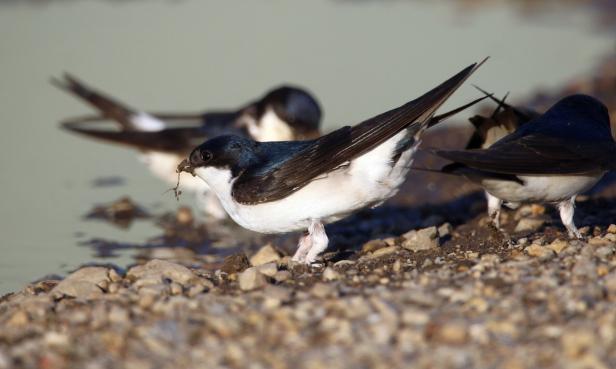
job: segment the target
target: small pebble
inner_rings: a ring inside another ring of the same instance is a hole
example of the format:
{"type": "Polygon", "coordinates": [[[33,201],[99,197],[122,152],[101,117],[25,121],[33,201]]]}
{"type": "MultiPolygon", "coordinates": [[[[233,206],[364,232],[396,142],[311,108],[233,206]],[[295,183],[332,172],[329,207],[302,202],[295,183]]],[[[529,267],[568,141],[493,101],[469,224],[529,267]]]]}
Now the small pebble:
{"type": "Polygon", "coordinates": [[[274,262],[278,262],[281,258],[278,252],[274,248],[274,247],[268,244],[269,245],[264,246],[255,254],[250,258],[250,264],[253,266],[259,266],[267,263],[274,262]]]}
{"type": "Polygon", "coordinates": [[[438,232],[436,227],[432,226],[434,227],[430,227],[418,230],[412,230],[406,233],[402,236],[404,239],[402,246],[404,248],[413,251],[427,250],[431,249],[438,248],[439,244],[438,232]]]}
{"type": "Polygon", "coordinates": [[[251,267],[239,274],[238,278],[239,288],[244,291],[248,291],[258,289],[264,287],[267,283],[264,275],[260,273],[256,267],[251,267]]]}
{"type": "Polygon", "coordinates": [[[274,276],[274,280],[278,282],[283,282],[291,278],[292,276],[291,272],[290,272],[286,270],[281,270],[283,271],[278,271],[274,276]]]}
{"type": "Polygon", "coordinates": [[[339,279],[340,277],[339,273],[334,269],[331,267],[326,267],[324,271],[323,272],[322,277],[324,281],[331,281],[339,279]]]}
{"type": "Polygon", "coordinates": [[[533,244],[525,248],[526,253],[530,256],[537,257],[543,259],[548,259],[554,256],[555,255],[555,251],[550,248],[545,246],[541,246],[536,244],[533,244]]]}
{"type": "Polygon", "coordinates": [[[515,233],[522,232],[535,232],[539,230],[545,223],[545,220],[541,219],[531,218],[522,218],[518,223],[515,228],[514,231],[515,233]]]}
{"type": "Polygon", "coordinates": [[[260,265],[257,267],[260,273],[268,277],[274,277],[278,271],[277,264],[274,262],[264,264],[260,265]]]}

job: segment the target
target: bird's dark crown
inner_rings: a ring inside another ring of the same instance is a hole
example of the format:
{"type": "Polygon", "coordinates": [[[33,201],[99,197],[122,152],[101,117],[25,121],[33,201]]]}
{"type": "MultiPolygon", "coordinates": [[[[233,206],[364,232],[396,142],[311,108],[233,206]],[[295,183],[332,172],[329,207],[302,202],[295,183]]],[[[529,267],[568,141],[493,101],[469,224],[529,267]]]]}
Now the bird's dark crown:
{"type": "Polygon", "coordinates": [[[238,175],[240,171],[247,167],[256,160],[256,150],[258,143],[250,139],[244,137],[233,135],[223,135],[211,139],[200,145],[192,151],[189,157],[190,166],[194,168],[205,167],[210,167],[230,169],[234,177],[238,175]]]}
{"type": "Polygon", "coordinates": [[[604,126],[610,126],[610,119],[607,107],[597,99],[591,96],[582,94],[574,94],[566,97],[562,99],[546,112],[546,115],[551,114],[557,117],[566,117],[570,120],[575,120],[584,121],[597,124],[604,126]]]}
{"type": "Polygon", "coordinates": [[[319,129],[322,112],[318,102],[309,92],[303,89],[286,85],[284,85],[268,92],[260,101],[255,104],[257,117],[259,118],[265,113],[267,108],[271,107],[279,118],[287,123],[300,134],[309,134],[319,129]]]}

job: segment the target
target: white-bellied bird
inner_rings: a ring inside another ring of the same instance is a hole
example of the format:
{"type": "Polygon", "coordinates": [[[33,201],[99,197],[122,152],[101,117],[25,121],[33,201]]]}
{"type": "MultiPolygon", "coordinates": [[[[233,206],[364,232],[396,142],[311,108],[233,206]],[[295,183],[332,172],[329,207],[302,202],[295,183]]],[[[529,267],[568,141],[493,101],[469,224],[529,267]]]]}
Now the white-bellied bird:
{"type": "MultiPolygon", "coordinates": [[[[74,77],[67,74],[63,79],[52,79],[53,84],[81,99],[98,110],[100,115],[85,116],[64,120],[62,127],[72,132],[111,143],[119,144],[137,149],[140,153],[140,157],[154,175],[169,183],[174,183],[178,180],[176,170],[177,166],[190,152],[195,146],[207,139],[226,134],[234,134],[260,141],[283,141],[309,139],[318,137],[321,118],[321,110],[318,102],[309,92],[299,87],[285,86],[276,87],[257,100],[243,105],[236,109],[225,111],[208,111],[194,114],[186,113],[149,113],[134,109],[103,93],[88,86],[74,77]],[[100,122],[109,120],[114,121],[117,125],[116,129],[100,127],[100,122]]],[[[182,174],[181,184],[183,188],[195,193],[201,208],[208,214],[216,218],[226,218],[225,211],[203,181],[182,174]]]]}
{"type": "Polygon", "coordinates": [[[362,208],[378,206],[396,194],[405,179],[424,130],[429,126],[473,104],[469,104],[435,118],[435,112],[477,68],[477,64],[473,64],[415,100],[352,126],[346,126],[314,140],[287,142],[257,142],[246,137],[231,135],[220,136],[205,142],[193,150],[187,162],[180,165],[177,169],[189,171],[204,180],[217,195],[232,219],[245,228],[262,233],[282,233],[301,230],[308,230],[300,239],[293,261],[311,264],[329,243],[323,224],[341,219],[362,208]]]}
{"type": "Polygon", "coordinates": [[[593,187],[607,171],[616,168],[616,144],[611,134],[610,119],[607,108],[595,98],[585,95],[572,95],[562,99],[543,114],[533,119],[487,148],[455,151],[432,150],[439,156],[454,162],[447,169],[448,173],[461,175],[482,186],[488,194],[488,213],[498,227],[498,219],[502,203],[553,203],[558,207],[561,219],[571,237],[582,238],[573,221],[575,199],[577,195],[593,187]]]}

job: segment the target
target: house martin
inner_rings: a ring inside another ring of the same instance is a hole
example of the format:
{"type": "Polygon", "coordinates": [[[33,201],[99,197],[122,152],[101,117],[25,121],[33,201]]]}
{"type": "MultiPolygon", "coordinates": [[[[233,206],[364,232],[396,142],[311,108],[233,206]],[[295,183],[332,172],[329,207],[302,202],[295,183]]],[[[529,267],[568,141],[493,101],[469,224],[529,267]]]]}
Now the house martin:
{"type": "Polygon", "coordinates": [[[474,87],[493,100],[497,105],[494,111],[489,116],[477,115],[470,117],[469,121],[472,125],[474,129],[473,133],[467,142],[466,149],[474,149],[487,148],[505,136],[515,131],[521,126],[538,117],[540,114],[532,110],[511,105],[505,102],[506,98],[508,97],[508,93],[500,100],[496,98],[491,94],[475,85],[474,87]]]}
{"type": "MultiPolygon", "coordinates": [[[[465,145],[465,149],[484,149],[489,147],[499,140],[540,115],[540,114],[532,110],[513,106],[505,102],[508,95],[507,93],[501,100],[497,99],[491,94],[477,86],[475,88],[494,101],[497,105],[493,112],[489,116],[481,115],[476,115],[469,118],[469,121],[472,125],[474,129],[472,134],[465,145]]],[[[423,171],[457,175],[460,173],[455,170],[459,165],[454,163],[443,167],[440,169],[433,169],[413,166],[411,169],[423,171]]],[[[500,230],[499,217],[491,214],[490,218],[494,227],[500,230]]],[[[496,204],[497,199],[488,192],[484,191],[488,203],[496,204]]],[[[513,209],[517,208],[520,204],[507,202],[505,205],[513,209]]]]}
{"type": "MultiPolygon", "coordinates": [[[[225,134],[234,134],[251,138],[257,141],[284,141],[315,138],[319,136],[319,128],[321,117],[321,109],[316,99],[304,89],[290,86],[280,86],[269,91],[262,97],[235,110],[223,111],[210,111],[194,114],[148,113],[134,109],[105,94],[90,87],[73,76],[66,74],[63,79],[51,79],[54,85],[84,101],[99,111],[100,115],[92,115],[69,119],[62,122],[62,127],[72,132],[111,143],[124,145],[139,150],[141,159],[149,168],[153,174],[169,183],[175,183],[177,179],[176,167],[187,154],[197,145],[207,139],[225,134]],[[116,123],[116,129],[101,128],[99,124],[110,120],[116,123]]],[[[226,217],[225,211],[203,181],[183,174],[182,187],[197,195],[200,206],[207,214],[219,219],[226,217]]]]}
{"type": "Polygon", "coordinates": [[[488,194],[488,214],[497,228],[502,203],[553,203],[558,207],[561,219],[570,237],[582,238],[573,221],[575,199],[577,195],[593,187],[607,171],[616,168],[616,145],[611,133],[610,120],[607,108],[595,98],[585,95],[574,95],[563,98],[547,111],[486,148],[450,151],[442,150],[431,150],[437,155],[454,162],[444,168],[444,172],[461,175],[482,186],[488,194]]]}
{"type": "MultiPolygon", "coordinates": [[[[301,230],[308,230],[300,239],[293,261],[312,264],[329,243],[324,224],[339,220],[362,208],[377,206],[396,194],[410,167],[424,130],[435,123],[435,112],[480,65],[473,64],[420,97],[394,109],[378,115],[353,126],[346,126],[314,140],[287,142],[258,142],[246,137],[231,135],[220,136],[207,141],[194,149],[187,160],[177,168],[188,171],[205,181],[216,194],[233,220],[245,228],[262,233],[283,233],[301,230]]],[[[445,118],[451,114],[447,113],[438,118],[445,118]]]]}

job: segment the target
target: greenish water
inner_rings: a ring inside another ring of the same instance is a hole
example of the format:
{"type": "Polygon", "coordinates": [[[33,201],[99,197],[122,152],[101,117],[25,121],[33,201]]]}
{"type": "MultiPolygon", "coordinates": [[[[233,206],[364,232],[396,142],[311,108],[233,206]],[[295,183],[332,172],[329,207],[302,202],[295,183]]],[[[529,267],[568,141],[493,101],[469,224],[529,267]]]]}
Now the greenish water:
{"type": "MultiPolygon", "coordinates": [[[[137,107],[156,110],[199,110],[206,107],[236,106],[260,94],[276,83],[291,82],[306,86],[321,99],[328,128],[356,122],[417,96],[459,69],[488,55],[492,58],[471,81],[500,94],[510,90],[513,97],[521,97],[539,86],[551,87],[589,71],[601,55],[614,51],[613,36],[593,31],[589,13],[561,13],[527,22],[507,8],[495,7],[468,16],[444,2],[393,2],[279,1],[192,1],[132,1],[124,3],[99,1],[59,1],[44,5],[16,2],[0,5],[0,151],[2,191],[0,195],[0,294],[23,287],[27,282],[49,273],[62,273],[84,262],[94,261],[92,249],[77,245],[80,240],[95,237],[138,243],[161,232],[148,222],[138,222],[127,231],[81,218],[96,203],[109,202],[125,194],[149,207],[159,204],[158,211],[178,206],[170,194],[162,194],[168,186],[150,176],[131,151],[82,140],[57,130],[58,119],[90,111],[86,107],[49,85],[49,77],[68,71],[137,107]],[[119,176],[128,179],[124,186],[97,188],[92,186],[93,178],[119,176]]],[[[478,95],[469,84],[447,104],[451,107],[478,95]]],[[[130,262],[130,251],[111,261],[121,264],[130,262]]]]}

